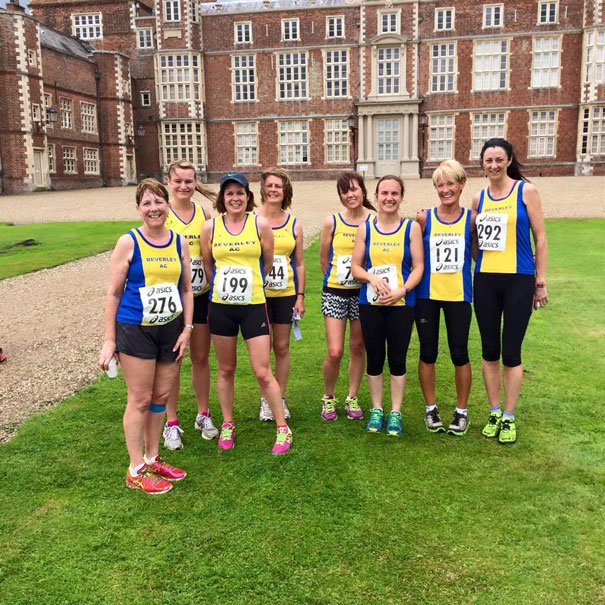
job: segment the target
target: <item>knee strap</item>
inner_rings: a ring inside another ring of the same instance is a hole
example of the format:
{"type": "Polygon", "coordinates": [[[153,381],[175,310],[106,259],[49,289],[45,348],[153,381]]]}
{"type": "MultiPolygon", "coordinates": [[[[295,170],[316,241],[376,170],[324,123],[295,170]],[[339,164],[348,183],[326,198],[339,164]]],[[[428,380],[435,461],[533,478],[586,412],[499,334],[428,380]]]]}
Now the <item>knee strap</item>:
{"type": "Polygon", "coordinates": [[[165,412],[166,408],[166,404],[164,404],[150,403],[148,410],[153,413],[161,413],[165,412]]]}

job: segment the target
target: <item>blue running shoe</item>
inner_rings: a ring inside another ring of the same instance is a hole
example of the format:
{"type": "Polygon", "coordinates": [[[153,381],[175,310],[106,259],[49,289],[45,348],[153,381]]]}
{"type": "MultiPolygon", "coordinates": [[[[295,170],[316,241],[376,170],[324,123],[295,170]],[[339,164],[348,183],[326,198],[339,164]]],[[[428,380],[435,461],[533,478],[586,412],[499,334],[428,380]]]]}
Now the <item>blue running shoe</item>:
{"type": "Polygon", "coordinates": [[[401,436],[402,430],[402,417],[401,412],[391,411],[387,418],[387,426],[386,433],[389,435],[398,437],[401,436]]]}
{"type": "Polygon", "coordinates": [[[384,418],[384,411],[380,408],[371,408],[369,420],[366,428],[368,432],[372,433],[376,433],[382,431],[384,418]]]}

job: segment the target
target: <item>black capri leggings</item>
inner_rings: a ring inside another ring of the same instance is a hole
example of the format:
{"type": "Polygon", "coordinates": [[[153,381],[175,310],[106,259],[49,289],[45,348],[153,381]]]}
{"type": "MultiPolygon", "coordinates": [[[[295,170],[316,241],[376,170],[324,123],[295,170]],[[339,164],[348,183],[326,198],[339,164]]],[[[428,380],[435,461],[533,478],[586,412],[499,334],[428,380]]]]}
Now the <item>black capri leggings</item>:
{"type": "Polygon", "coordinates": [[[394,376],[401,376],[406,374],[406,360],[414,319],[414,308],[406,306],[374,306],[362,303],[359,307],[361,325],[367,357],[367,375],[376,376],[383,374],[384,363],[388,348],[388,361],[390,374],[394,376]]]}
{"type": "Polygon", "coordinates": [[[462,366],[469,363],[468,350],[468,341],[472,311],[470,302],[461,301],[457,302],[422,299],[417,298],[415,309],[415,321],[420,344],[420,358],[423,363],[433,364],[437,361],[438,350],[440,319],[440,310],[443,309],[446,327],[449,350],[452,363],[456,366],[462,366]]]}
{"type": "Polygon", "coordinates": [[[499,361],[501,353],[503,366],[514,367],[521,365],[521,348],[532,310],[534,290],[534,275],[477,273],[474,278],[474,307],[482,343],[482,358],[487,361],[499,361]],[[502,315],[504,319],[502,328],[502,315]]]}

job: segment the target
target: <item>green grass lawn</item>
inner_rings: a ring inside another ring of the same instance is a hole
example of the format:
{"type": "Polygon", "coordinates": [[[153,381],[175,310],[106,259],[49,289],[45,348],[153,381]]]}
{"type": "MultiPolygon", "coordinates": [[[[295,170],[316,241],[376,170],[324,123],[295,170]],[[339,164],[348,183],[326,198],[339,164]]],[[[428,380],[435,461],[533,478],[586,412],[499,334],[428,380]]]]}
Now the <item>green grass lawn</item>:
{"type": "Polygon", "coordinates": [[[88,222],[48,223],[17,225],[0,223],[0,280],[14,276],[60,265],[70,261],[89,256],[112,249],[119,236],[138,223],[132,222],[116,221],[112,222],[88,222]],[[34,245],[23,245],[29,240],[33,240],[34,245]]]}
{"type": "MultiPolygon", "coordinates": [[[[423,407],[415,371],[419,345],[414,334],[408,358],[409,379],[404,408],[404,433],[402,439],[364,433],[363,424],[342,418],[329,424],[320,420],[321,367],[325,346],[319,303],[318,243],[307,250],[309,279],[302,341],[293,343],[289,400],[295,439],[292,451],[280,458],[270,456],[274,428],[257,421],[258,395],[242,345],[236,384],[236,449],[224,453],[193,431],[194,405],[186,367],[181,402],[185,449],[166,456],[190,474],[167,495],[153,498],[123,487],[127,459],[121,427],[125,396],[123,381],[103,378],[77,395],[26,422],[10,442],[0,445],[5,480],[0,495],[0,603],[18,604],[191,604],[348,604],[593,604],[605,602],[605,442],[600,403],[605,386],[603,334],[604,255],[602,245],[605,221],[548,221],[550,253],[549,288],[551,303],[532,318],[524,351],[525,380],[518,415],[519,442],[506,448],[479,435],[488,414],[481,379],[478,334],[473,324],[470,348],[476,376],[470,403],[471,428],[464,438],[430,434],[423,426],[423,407]]],[[[443,338],[438,367],[438,397],[444,417],[449,420],[454,402],[453,373],[443,338]]],[[[221,415],[213,393],[211,406],[218,423],[221,415]]],[[[367,410],[366,382],[359,397],[367,410]]],[[[337,395],[346,396],[342,380],[337,395]]]]}

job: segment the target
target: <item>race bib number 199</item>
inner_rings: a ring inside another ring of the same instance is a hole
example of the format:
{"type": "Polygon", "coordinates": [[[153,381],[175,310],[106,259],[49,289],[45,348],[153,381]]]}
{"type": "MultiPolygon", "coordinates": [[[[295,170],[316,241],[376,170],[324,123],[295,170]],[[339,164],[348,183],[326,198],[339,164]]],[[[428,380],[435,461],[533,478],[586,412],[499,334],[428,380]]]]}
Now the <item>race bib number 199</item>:
{"type": "Polygon", "coordinates": [[[178,316],[182,311],[182,304],[177,286],[173,284],[159,284],[151,286],[138,288],[143,308],[143,312],[142,325],[162,325],[168,323],[178,316]]]}
{"type": "Polygon", "coordinates": [[[222,266],[216,277],[214,282],[214,286],[219,302],[226,304],[250,304],[252,299],[253,282],[252,271],[251,267],[239,266],[222,266]]]}
{"type": "Polygon", "coordinates": [[[350,287],[358,285],[358,282],[353,278],[351,270],[351,258],[350,254],[345,256],[338,256],[336,266],[336,280],[339,285],[350,287]]]}
{"type": "Polygon", "coordinates": [[[476,219],[476,223],[479,249],[485,251],[505,251],[506,245],[508,214],[486,213],[480,213],[476,219]]]}

